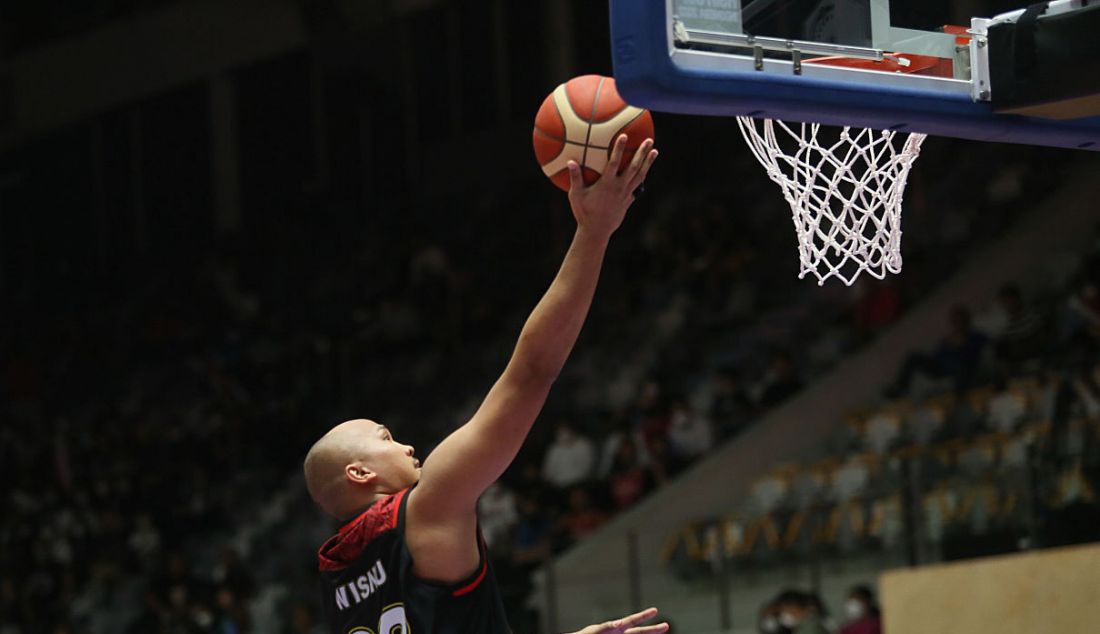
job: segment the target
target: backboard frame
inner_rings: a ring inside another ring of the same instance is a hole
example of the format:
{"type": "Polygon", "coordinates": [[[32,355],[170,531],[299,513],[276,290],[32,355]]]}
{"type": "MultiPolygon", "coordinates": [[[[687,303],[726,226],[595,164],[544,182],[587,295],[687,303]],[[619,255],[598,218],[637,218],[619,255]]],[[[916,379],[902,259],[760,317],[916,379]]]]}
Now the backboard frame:
{"type": "MultiPolygon", "coordinates": [[[[631,104],[657,111],[714,116],[745,116],[926,133],[931,135],[1093,150],[1100,150],[1100,117],[1071,120],[1058,120],[994,113],[988,100],[988,68],[980,61],[986,56],[984,30],[992,20],[977,18],[971,25],[969,50],[972,72],[969,80],[834,67],[754,55],[740,55],[677,46],[673,17],[673,1],[609,0],[614,72],[619,93],[631,104]]],[[[902,28],[885,36],[888,42],[906,34],[902,28]]],[[[876,33],[881,32],[881,15],[877,19],[876,33]]]]}

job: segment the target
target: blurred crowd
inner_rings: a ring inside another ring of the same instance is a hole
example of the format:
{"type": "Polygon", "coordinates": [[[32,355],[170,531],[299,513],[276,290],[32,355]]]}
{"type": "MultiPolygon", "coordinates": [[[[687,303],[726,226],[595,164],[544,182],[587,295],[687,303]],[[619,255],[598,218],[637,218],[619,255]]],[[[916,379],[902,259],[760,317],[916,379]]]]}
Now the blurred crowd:
{"type": "Polygon", "coordinates": [[[954,306],[947,311],[945,334],[906,356],[880,400],[848,415],[817,454],[778,464],[752,484],[719,521],[692,524],[668,541],[665,560],[684,577],[712,576],[724,560],[751,567],[867,555],[885,562],[916,564],[1100,540],[1100,320],[1100,231],[1084,252],[1063,252],[1057,266],[1026,291],[1015,283],[1001,287],[987,306],[954,306]]]}
{"type": "MultiPolygon", "coordinates": [[[[261,612],[287,632],[313,632],[311,552],[298,548],[299,528],[316,519],[296,485],[300,459],[313,440],[338,419],[367,415],[383,420],[423,455],[448,431],[465,420],[504,363],[523,319],[551,276],[572,229],[564,201],[545,190],[470,199],[457,214],[450,202],[381,214],[323,211],[210,245],[180,244],[152,259],[141,257],[105,278],[35,288],[29,284],[7,285],[0,348],[0,482],[0,632],[263,632],[261,612]]],[[[1052,170],[1029,170],[1048,155],[1018,147],[995,162],[974,161],[961,170],[934,162],[913,177],[905,275],[891,281],[821,289],[795,279],[793,241],[779,194],[766,178],[655,193],[616,239],[587,330],[533,438],[512,471],[482,499],[483,528],[507,580],[522,591],[524,572],[609,521],[876,335],[964,258],[967,248],[992,236],[1057,183],[1052,170]],[[989,186],[962,195],[949,193],[958,178],[980,183],[984,174],[989,186]]],[[[911,358],[895,384],[902,391],[921,375],[956,377],[976,342],[951,340],[944,349],[911,358]]],[[[1082,288],[1073,308],[1091,326],[1095,291],[1082,288]]],[[[1028,319],[1009,314],[1003,332],[1026,334],[1028,319]]],[[[950,154],[947,141],[926,152],[950,154]]]]}

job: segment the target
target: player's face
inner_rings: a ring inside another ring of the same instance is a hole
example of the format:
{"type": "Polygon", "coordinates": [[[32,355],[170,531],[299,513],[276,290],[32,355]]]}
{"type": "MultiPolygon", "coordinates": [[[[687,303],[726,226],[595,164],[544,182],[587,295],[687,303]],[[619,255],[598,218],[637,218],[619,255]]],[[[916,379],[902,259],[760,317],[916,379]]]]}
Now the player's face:
{"type": "Polygon", "coordinates": [[[416,483],[420,476],[420,461],[415,456],[415,449],[410,445],[400,443],[393,436],[389,429],[379,423],[364,420],[363,430],[369,455],[367,458],[370,468],[378,475],[380,488],[387,492],[395,492],[416,483]]]}

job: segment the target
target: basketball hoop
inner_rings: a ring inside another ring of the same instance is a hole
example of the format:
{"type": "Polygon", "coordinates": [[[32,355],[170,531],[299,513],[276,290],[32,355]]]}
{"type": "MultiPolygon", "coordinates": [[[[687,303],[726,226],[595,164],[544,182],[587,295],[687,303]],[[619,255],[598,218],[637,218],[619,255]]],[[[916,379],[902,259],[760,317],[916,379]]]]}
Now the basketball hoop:
{"type": "Polygon", "coordinates": [[[794,124],[743,116],[737,118],[742,133],[757,159],[765,168],[769,177],[778,184],[791,208],[799,246],[800,278],[812,273],[821,285],[830,277],[836,277],[850,286],[863,271],[879,279],[901,270],[901,205],[907,177],[926,135],[912,132],[895,143],[896,131],[844,127],[835,141],[826,140],[829,128],[822,132],[820,124],[794,124]]]}

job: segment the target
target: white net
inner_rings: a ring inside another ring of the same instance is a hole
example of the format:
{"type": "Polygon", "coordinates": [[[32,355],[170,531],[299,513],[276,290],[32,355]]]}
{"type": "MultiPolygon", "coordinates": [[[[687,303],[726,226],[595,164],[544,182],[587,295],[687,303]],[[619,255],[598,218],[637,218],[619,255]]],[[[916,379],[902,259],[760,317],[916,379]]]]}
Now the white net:
{"type": "Polygon", "coordinates": [[[926,135],[912,132],[895,144],[896,131],[844,127],[836,140],[825,140],[832,129],[815,124],[789,124],[779,121],[738,117],[739,126],[751,149],[772,180],[779,184],[792,210],[799,246],[800,278],[812,273],[821,285],[830,277],[837,277],[850,286],[863,271],[881,280],[887,272],[898,273],[901,269],[901,204],[908,174],[926,135]]]}

